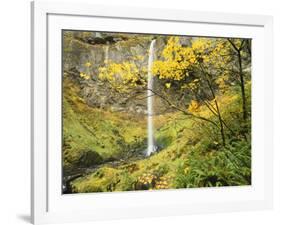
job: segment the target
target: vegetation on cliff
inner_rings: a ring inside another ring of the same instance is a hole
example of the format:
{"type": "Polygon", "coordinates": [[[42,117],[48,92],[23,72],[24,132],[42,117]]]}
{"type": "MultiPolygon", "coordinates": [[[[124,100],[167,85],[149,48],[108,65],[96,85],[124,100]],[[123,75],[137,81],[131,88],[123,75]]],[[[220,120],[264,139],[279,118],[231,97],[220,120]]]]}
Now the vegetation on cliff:
{"type": "Polygon", "coordinates": [[[88,32],[71,32],[67,31],[64,37],[63,113],[63,170],[65,179],[70,176],[79,174],[79,178],[70,181],[71,192],[77,193],[92,192],[122,191],[201,187],[251,185],[251,43],[249,39],[184,37],[88,32]],[[147,117],[146,113],[147,71],[148,48],[152,38],[156,38],[156,59],[153,64],[154,84],[153,94],[155,99],[153,120],[154,124],[154,137],[157,144],[157,152],[148,157],[144,156],[147,146],[147,117]]]}

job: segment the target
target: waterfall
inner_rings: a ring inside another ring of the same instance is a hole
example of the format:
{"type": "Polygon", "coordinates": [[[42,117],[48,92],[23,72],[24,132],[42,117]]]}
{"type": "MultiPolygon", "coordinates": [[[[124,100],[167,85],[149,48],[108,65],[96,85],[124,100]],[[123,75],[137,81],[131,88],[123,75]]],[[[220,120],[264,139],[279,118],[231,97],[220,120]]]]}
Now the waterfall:
{"type": "Polygon", "coordinates": [[[148,121],[147,120],[148,130],[148,137],[147,150],[146,155],[149,156],[154,152],[156,151],[156,146],[154,142],[153,127],[153,97],[154,93],[150,90],[153,90],[153,81],[152,66],[154,58],[154,52],[155,40],[152,40],[150,45],[148,63],[148,72],[147,91],[147,109],[148,113],[147,117],[148,121]]]}
{"type": "Polygon", "coordinates": [[[108,62],[109,50],[109,43],[107,42],[105,47],[105,51],[104,64],[106,64],[107,66],[108,62]]]}

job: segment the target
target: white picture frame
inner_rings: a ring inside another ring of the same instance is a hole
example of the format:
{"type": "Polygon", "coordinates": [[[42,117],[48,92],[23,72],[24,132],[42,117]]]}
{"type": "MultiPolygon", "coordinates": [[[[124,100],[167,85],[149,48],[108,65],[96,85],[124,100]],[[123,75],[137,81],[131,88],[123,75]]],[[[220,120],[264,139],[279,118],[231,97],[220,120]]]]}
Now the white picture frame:
{"type": "Polygon", "coordinates": [[[193,213],[220,212],[231,211],[265,209],[272,208],[273,196],[273,112],[272,17],[268,16],[232,14],[225,13],[193,12],[178,10],[170,10],[143,8],[113,7],[80,3],[54,2],[34,1],[32,5],[32,125],[32,195],[31,202],[32,222],[36,224],[95,220],[160,216],[183,215],[193,213]],[[252,120],[253,140],[252,144],[253,176],[252,185],[248,187],[202,188],[163,191],[119,193],[66,195],[61,195],[61,156],[59,152],[61,123],[60,124],[61,88],[61,52],[60,37],[62,29],[99,30],[147,33],[182,34],[191,31],[190,35],[247,37],[253,39],[253,55],[252,120]]]}

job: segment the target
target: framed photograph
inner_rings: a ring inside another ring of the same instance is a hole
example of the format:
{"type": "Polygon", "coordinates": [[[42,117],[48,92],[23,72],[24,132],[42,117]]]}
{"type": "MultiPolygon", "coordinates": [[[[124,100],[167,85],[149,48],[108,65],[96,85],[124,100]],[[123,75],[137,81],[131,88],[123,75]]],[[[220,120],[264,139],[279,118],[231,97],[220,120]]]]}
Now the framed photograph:
{"type": "Polygon", "coordinates": [[[197,12],[142,8],[113,7],[87,4],[36,1],[32,3],[32,183],[32,219],[34,224],[93,220],[180,215],[196,213],[267,209],[272,207],[273,120],[272,17],[268,16],[197,12]]]}

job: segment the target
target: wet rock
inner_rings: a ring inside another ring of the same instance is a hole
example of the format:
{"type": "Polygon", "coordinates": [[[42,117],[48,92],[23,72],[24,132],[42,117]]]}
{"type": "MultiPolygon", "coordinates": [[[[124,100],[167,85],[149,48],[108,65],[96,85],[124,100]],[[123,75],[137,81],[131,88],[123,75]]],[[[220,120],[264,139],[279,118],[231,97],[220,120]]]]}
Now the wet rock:
{"type": "Polygon", "coordinates": [[[104,38],[106,42],[112,44],[117,42],[115,41],[113,36],[108,36],[104,38]]]}
{"type": "MultiPolygon", "coordinates": [[[[96,32],[89,33],[85,43],[85,37],[83,37],[84,42],[80,41],[71,41],[66,43],[63,61],[64,71],[70,71],[72,78],[78,80],[77,82],[80,86],[80,95],[89,106],[97,108],[110,110],[114,112],[128,112],[136,113],[140,115],[146,115],[147,107],[147,102],[145,87],[141,90],[133,90],[129,93],[125,95],[118,94],[112,89],[108,83],[103,81],[98,78],[100,68],[106,66],[106,61],[117,63],[128,62],[135,63],[138,68],[146,68],[148,60],[148,49],[150,44],[150,40],[146,38],[136,40],[135,37],[128,39],[128,35],[118,35],[114,33],[107,33],[107,34],[96,32]],[[90,76],[90,79],[84,80],[80,77],[80,73],[84,73],[90,76]],[[92,64],[89,66],[84,66],[88,63],[92,64]]],[[[163,100],[160,98],[154,98],[155,111],[160,113],[166,111],[165,105],[162,104],[163,100]]],[[[159,58],[162,50],[165,45],[165,38],[158,38],[156,44],[156,54],[159,58]]],[[[163,84],[156,80],[154,81],[156,91],[159,87],[161,92],[163,84]]],[[[138,85],[142,86],[143,84],[140,79],[138,85]]],[[[144,78],[147,74],[143,74],[144,78]]]]}
{"type": "Polygon", "coordinates": [[[102,163],[103,163],[103,159],[98,153],[93,150],[89,149],[86,149],[81,151],[83,152],[79,158],[78,162],[78,166],[83,167],[88,167],[98,165],[102,163]]]}

